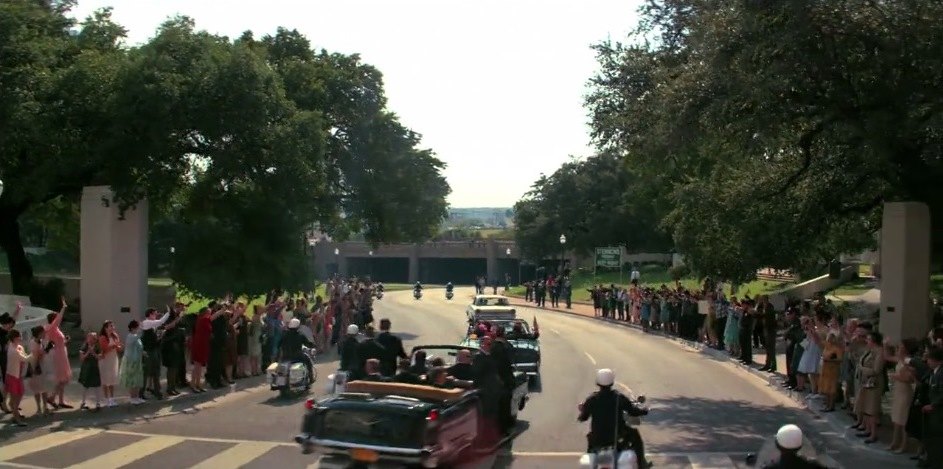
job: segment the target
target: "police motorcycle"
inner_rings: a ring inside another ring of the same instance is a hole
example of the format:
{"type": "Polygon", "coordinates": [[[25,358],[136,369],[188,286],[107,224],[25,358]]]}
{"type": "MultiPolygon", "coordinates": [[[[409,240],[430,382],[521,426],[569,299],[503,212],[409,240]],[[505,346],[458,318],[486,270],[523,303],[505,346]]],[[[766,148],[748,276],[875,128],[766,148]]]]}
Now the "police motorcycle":
{"type": "Polygon", "coordinates": [[[376,287],[375,296],[377,300],[382,300],[384,293],[384,287],[382,283],[379,283],[376,287]]]}
{"type": "Polygon", "coordinates": [[[417,300],[421,299],[422,295],[422,287],[421,285],[418,281],[414,287],[413,293],[413,297],[417,300]]]}
{"type": "MultiPolygon", "coordinates": [[[[593,451],[585,453],[579,460],[579,467],[586,469],[647,469],[639,467],[639,458],[634,450],[626,444],[621,437],[616,444],[597,448],[593,451]]],[[[624,394],[633,404],[647,412],[648,408],[643,406],[646,401],[645,395],[636,397],[631,390],[626,388],[624,394]]],[[[620,412],[620,418],[624,418],[627,423],[634,427],[641,425],[641,417],[629,415],[627,409],[620,412]]]]}
{"type": "Polygon", "coordinates": [[[317,371],[314,365],[316,350],[302,345],[302,351],[306,359],[311,361],[312,376],[308,376],[308,371],[304,364],[300,362],[293,362],[290,360],[282,360],[276,363],[271,363],[267,369],[271,390],[279,392],[280,397],[288,397],[293,394],[309,391],[312,385],[317,379],[317,371]]]}
{"type": "Polygon", "coordinates": [[[446,286],[446,290],[445,295],[447,300],[452,300],[454,296],[453,288],[454,288],[451,282],[449,282],[446,286]]]}
{"type": "Polygon", "coordinates": [[[747,466],[763,468],[780,461],[783,450],[793,451],[801,458],[807,461],[818,461],[822,459],[811,442],[803,434],[799,427],[792,425],[786,425],[779,429],[776,435],[765,440],[758,453],[747,454],[745,462],[747,466]]]}

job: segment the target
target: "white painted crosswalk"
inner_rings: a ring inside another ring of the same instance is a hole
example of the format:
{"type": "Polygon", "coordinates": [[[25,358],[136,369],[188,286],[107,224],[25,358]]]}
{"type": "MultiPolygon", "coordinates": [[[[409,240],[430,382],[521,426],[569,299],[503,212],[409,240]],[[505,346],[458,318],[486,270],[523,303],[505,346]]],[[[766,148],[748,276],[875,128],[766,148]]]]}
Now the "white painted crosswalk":
{"type": "MultiPolygon", "coordinates": [[[[77,429],[53,432],[0,446],[0,468],[43,469],[76,468],[111,468],[138,469],[159,467],[212,469],[231,468],[317,468],[323,466],[316,455],[302,455],[296,443],[288,441],[256,441],[156,434],[114,430],[90,429],[77,429]]],[[[475,464],[475,467],[552,468],[573,468],[581,454],[574,452],[530,452],[505,450],[497,455],[495,460],[475,464]]],[[[723,469],[744,467],[744,454],[713,453],[661,453],[648,455],[658,468],[723,469]]]]}

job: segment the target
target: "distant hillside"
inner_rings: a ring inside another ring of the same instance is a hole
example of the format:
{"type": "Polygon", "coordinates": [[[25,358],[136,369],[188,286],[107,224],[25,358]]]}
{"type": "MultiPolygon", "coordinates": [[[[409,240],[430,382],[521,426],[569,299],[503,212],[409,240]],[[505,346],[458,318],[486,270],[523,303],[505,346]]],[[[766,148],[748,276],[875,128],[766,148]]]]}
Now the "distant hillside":
{"type": "Polygon", "coordinates": [[[463,227],[472,228],[505,228],[513,225],[513,215],[511,207],[476,207],[472,208],[449,208],[449,218],[445,223],[445,228],[463,227]]]}

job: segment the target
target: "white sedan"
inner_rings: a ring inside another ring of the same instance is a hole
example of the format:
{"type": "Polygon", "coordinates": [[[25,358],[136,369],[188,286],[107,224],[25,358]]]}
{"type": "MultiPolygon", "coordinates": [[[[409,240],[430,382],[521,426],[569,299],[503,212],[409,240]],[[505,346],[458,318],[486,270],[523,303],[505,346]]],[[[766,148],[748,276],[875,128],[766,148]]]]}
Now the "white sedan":
{"type": "Polygon", "coordinates": [[[470,322],[474,322],[478,320],[514,319],[516,312],[514,308],[510,303],[507,297],[496,295],[476,295],[471,303],[466,310],[467,317],[470,322]]]}

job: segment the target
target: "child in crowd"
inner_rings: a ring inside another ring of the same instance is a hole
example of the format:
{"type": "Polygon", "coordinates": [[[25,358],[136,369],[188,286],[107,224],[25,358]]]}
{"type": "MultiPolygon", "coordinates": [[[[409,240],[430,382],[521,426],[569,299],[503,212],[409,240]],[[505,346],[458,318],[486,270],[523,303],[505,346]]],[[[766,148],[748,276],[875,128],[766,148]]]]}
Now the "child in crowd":
{"type": "Polygon", "coordinates": [[[86,340],[80,350],[81,369],[78,381],[83,387],[82,399],[80,409],[90,409],[86,402],[87,394],[89,389],[94,389],[95,397],[95,406],[94,411],[100,410],[101,400],[101,381],[98,361],[102,358],[98,337],[95,332],[89,332],[86,336],[86,340]]]}

